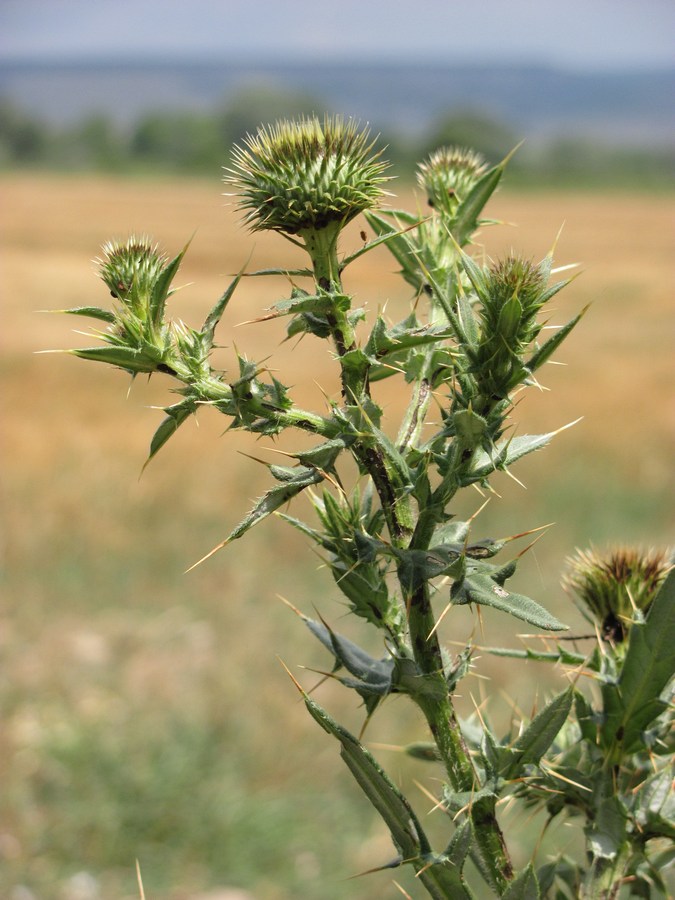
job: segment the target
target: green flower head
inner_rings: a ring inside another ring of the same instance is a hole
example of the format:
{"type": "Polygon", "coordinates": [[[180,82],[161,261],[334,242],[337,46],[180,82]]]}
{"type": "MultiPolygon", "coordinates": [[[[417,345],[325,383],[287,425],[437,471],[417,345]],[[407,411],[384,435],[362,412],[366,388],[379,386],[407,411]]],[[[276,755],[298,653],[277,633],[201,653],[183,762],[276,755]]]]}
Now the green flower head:
{"type": "Polygon", "coordinates": [[[148,298],[167,260],[165,256],[159,252],[157,244],[153,245],[147,236],[136,236],[132,235],[125,242],[115,241],[107,242],[102,248],[103,257],[96,260],[99,266],[99,274],[113,296],[129,304],[141,298],[148,298]]]}
{"type": "Polygon", "coordinates": [[[272,230],[292,235],[321,230],[330,226],[340,228],[364,210],[375,207],[385,192],[381,185],[389,179],[383,174],[388,166],[373,149],[368,130],[360,130],[357,122],[336,117],[325,117],[322,124],[316,117],[280,121],[273,125],[260,127],[255,136],[248,136],[243,145],[234,148],[232,163],[225,180],[239,200],[238,207],[246,212],[245,220],[252,230],[272,230]]]}
{"type": "Polygon", "coordinates": [[[616,645],[624,640],[630,627],[636,609],[646,614],[671,566],[665,553],[661,551],[642,552],[634,549],[619,548],[602,556],[592,549],[587,551],[577,551],[576,555],[568,560],[568,570],[563,582],[564,588],[575,595],[585,613],[598,623],[603,637],[616,645]]]}
{"type": "Polygon", "coordinates": [[[452,214],[487,170],[487,165],[483,157],[472,150],[450,146],[437,149],[423,162],[419,164],[417,178],[420,186],[426,194],[429,205],[440,212],[452,214]]]}

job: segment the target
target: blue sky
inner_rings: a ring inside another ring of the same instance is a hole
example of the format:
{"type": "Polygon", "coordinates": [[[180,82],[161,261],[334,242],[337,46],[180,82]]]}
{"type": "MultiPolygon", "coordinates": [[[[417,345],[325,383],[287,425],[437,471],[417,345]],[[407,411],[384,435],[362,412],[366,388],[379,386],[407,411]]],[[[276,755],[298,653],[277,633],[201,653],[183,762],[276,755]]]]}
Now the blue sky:
{"type": "Polygon", "coordinates": [[[675,66],[675,0],[414,0],[275,0],[269,3],[264,0],[0,0],[0,57],[5,59],[32,58],[71,59],[98,57],[231,57],[261,60],[294,57],[307,61],[358,56],[362,59],[456,62],[547,62],[564,67],[588,70],[675,66]]]}

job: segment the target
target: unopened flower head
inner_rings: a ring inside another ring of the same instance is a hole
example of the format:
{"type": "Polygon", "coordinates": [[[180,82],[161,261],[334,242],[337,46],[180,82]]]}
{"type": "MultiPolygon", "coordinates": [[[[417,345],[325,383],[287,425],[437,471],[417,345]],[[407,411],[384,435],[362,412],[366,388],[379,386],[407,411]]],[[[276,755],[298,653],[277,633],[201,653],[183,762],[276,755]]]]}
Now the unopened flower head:
{"type": "Polygon", "coordinates": [[[234,148],[232,164],[225,179],[226,183],[234,188],[233,195],[239,197],[239,208],[246,211],[245,220],[252,230],[274,230],[292,235],[333,226],[342,227],[362,211],[375,207],[385,192],[381,185],[388,180],[384,173],[388,165],[374,149],[367,130],[360,130],[356,122],[338,117],[326,117],[322,124],[316,116],[297,120],[283,120],[271,126],[259,128],[256,136],[248,136],[243,145],[234,148]]]}
{"type": "Polygon", "coordinates": [[[664,551],[652,551],[644,552],[628,548],[619,548],[601,556],[594,550],[580,551],[568,560],[568,570],[563,582],[564,588],[576,596],[586,611],[599,625],[604,638],[614,643],[621,643],[625,638],[637,609],[646,614],[671,566],[664,551]]]}
{"type": "Polygon", "coordinates": [[[441,212],[447,212],[452,214],[487,170],[487,165],[482,155],[470,150],[451,146],[438,148],[418,167],[417,181],[426,194],[429,205],[441,212]]]}
{"type": "Polygon", "coordinates": [[[489,292],[496,307],[500,308],[514,296],[518,297],[520,303],[524,311],[541,306],[540,299],[545,286],[545,278],[539,266],[530,261],[517,256],[510,255],[496,262],[490,267],[489,278],[489,292]]]}
{"type": "Polygon", "coordinates": [[[147,236],[136,236],[132,235],[124,242],[112,241],[105,244],[102,249],[103,257],[95,261],[99,264],[99,274],[113,296],[127,303],[132,302],[134,298],[148,297],[152,290],[166,262],[166,258],[150,240],[147,236]]]}

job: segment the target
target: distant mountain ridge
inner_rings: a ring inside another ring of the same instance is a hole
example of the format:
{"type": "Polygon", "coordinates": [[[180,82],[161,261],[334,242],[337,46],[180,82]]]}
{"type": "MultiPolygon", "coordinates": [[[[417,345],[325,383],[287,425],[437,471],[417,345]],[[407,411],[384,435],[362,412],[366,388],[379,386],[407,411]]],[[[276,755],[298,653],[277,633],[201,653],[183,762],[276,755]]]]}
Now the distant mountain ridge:
{"type": "Polygon", "coordinates": [[[633,72],[583,73],[545,67],[496,65],[372,64],[351,61],[340,64],[183,62],[96,62],[46,63],[0,61],[0,94],[29,113],[59,126],[99,112],[121,123],[131,122],[147,112],[186,109],[209,111],[226,102],[244,88],[256,85],[311,94],[331,109],[370,122],[373,128],[414,135],[429,127],[437,117],[450,111],[473,110],[504,122],[531,141],[566,134],[634,146],[675,145],[675,69],[633,72]]]}

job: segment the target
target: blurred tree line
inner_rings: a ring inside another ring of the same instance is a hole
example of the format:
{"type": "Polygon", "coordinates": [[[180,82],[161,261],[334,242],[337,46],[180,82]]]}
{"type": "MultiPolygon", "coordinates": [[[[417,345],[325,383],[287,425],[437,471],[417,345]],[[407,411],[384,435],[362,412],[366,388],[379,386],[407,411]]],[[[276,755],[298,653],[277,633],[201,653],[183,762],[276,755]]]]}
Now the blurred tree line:
{"type": "MultiPolygon", "coordinates": [[[[264,122],[273,122],[280,117],[329,112],[319,100],[309,95],[258,88],[243,89],[226,104],[208,113],[185,110],[151,112],[126,127],[103,114],[91,116],[74,125],[57,127],[32,117],[7,99],[0,98],[0,169],[46,168],[76,171],[84,170],[141,174],[171,174],[211,175],[228,163],[229,149],[264,122]]],[[[537,147],[522,146],[509,167],[511,183],[592,186],[612,186],[624,184],[653,188],[675,185],[675,148],[645,149],[605,146],[572,136],[564,136],[537,147]]],[[[448,144],[470,147],[482,153],[491,164],[499,161],[519,143],[521,136],[510,126],[471,110],[453,110],[439,117],[424,134],[413,136],[381,131],[378,142],[386,148],[386,155],[403,179],[413,177],[416,163],[439,145],[448,144]]]]}

